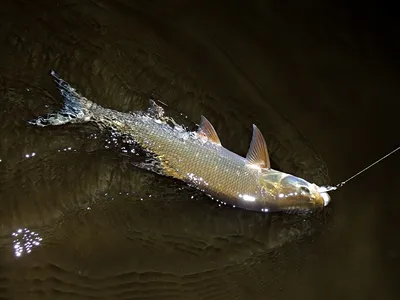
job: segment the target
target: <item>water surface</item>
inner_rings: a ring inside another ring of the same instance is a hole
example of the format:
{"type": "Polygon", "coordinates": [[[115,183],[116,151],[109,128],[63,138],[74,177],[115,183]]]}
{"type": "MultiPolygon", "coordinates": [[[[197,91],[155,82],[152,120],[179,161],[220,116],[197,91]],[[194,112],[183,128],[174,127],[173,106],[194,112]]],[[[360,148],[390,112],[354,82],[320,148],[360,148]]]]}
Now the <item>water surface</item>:
{"type": "Polygon", "coordinates": [[[362,300],[379,294],[384,300],[394,296],[390,264],[398,260],[398,248],[393,240],[385,240],[381,234],[391,232],[385,223],[395,219],[394,213],[383,211],[382,202],[392,211],[399,206],[382,194],[392,195],[400,177],[388,175],[387,167],[394,164],[381,165],[345,190],[332,195],[332,205],[323,211],[310,215],[262,214],[224,207],[181,183],[131,166],[144,153],[130,154],[122,143],[88,125],[40,128],[29,126],[27,120],[60,107],[61,99],[49,75],[52,68],[95,103],[121,111],[146,109],[150,96],[169,105],[166,112],[193,129],[203,113],[214,125],[224,146],[241,155],[246,155],[253,122],[262,130],[269,146],[273,166],[320,184],[340,181],[397,146],[392,135],[386,140],[381,129],[392,127],[390,103],[383,101],[398,92],[394,83],[394,73],[375,49],[363,53],[358,40],[334,21],[313,17],[317,30],[306,22],[307,8],[302,8],[300,16],[295,16],[278,5],[255,4],[244,7],[234,3],[211,6],[180,1],[168,1],[161,6],[147,0],[131,4],[127,1],[42,1],[33,5],[24,1],[7,1],[1,9],[0,50],[0,185],[0,299],[216,299],[287,299],[294,296],[301,299],[337,299],[339,294],[362,300]],[[371,120],[383,113],[387,116],[372,126],[371,120]]]}

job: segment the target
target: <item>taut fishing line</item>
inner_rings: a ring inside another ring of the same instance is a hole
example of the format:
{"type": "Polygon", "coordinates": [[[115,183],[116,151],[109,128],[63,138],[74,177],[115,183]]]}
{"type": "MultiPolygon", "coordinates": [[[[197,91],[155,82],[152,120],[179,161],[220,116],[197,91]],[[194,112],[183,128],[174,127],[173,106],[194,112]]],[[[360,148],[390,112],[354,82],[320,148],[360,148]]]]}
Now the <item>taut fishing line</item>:
{"type": "Polygon", "coordinates": [[[360,171],[347,179],[338,184],[334,186],[321,186],[318,191],[321,192],[327,192],[337,190],[337,189],[342,187],[348,182],[361,174],[370,168],[383,160],[393,154],[400,149],[400,147],[397,148],[379,159],[360,171]]]}

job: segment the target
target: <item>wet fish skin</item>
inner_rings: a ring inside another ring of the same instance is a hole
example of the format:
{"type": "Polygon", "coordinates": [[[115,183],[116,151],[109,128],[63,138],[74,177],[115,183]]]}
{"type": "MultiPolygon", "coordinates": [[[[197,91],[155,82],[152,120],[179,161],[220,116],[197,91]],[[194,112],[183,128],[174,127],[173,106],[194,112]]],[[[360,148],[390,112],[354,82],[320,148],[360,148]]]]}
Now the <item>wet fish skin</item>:
{"type": "Polygon", "coordinates": [[[64,98],[64,106],[60,111],[43,116],[29,122],[38,126],[59,125],[63,124],[93,122],[103,129],[111,129],[121,135],[130,137],[145,150],[155,155],[161,166],[162,174],[178,179],[204,192],[222,203],[249,210],[265,212],[299,210],[303,211],[326,206],[330,200],[328,193],[318,193],[319,187],[296,176],[275,170],[270,168],[268,152],[263,136],[257,127],[253,124],[253,136],[249,151],[246,158],[238,155],[223,147],[213,127],[206,118],[202,117],[198,132],[189,132],[178,124],[170,125],[168,121],[174,122],[171,118],[165,117],[162,109],[150,100],[150,109],[146,112],[141,111],[126,113],[102,107],[80,95],[71,86],[52,71],[53,78],[64,98]]]}

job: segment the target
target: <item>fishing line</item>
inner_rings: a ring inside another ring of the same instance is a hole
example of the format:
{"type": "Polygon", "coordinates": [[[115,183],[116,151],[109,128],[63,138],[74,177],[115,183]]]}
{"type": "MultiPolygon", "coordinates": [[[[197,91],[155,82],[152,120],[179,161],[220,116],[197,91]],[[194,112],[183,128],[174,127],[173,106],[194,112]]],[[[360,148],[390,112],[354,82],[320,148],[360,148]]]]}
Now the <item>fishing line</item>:
{"type": "Polygon", "coordinates": [[[342,187],[348,182],[361,174],[370,168],[383,160],[393,154],[400,149],[400,147],[397,148],[384,156],[371,164],[357,173],[345,180],[338,184],[334,186],[321,186],[319,190],[319,192],[327,192],[335,190],[342,187]]]}

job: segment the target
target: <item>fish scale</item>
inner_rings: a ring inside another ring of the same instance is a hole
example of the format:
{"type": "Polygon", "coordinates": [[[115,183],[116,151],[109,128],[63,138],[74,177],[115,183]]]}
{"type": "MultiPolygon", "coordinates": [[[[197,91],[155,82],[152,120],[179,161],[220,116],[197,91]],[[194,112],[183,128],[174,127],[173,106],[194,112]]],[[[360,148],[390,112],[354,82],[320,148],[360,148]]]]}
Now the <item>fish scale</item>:
{"type": "MultiPolygon", "coordinates": [[[[240,202],[232,200],[239,198],[239,194],[247,195],[258,198],[261,193],[257,177],[259,170],[250,168],[244,158],[211,141],[204,140],[196,133],[188,133],[181,127],[175,128],[158,119],[152,118],[142,114],[115,112],[96,105],[91,111],[94,119],[106,126],[131,137],[144,149],[154,154],[161,162],[166,175],[182,180],[191,185],[224,202],[240,207],[240,202]]],[[[264,207],[261,203],[257,202],[256,205],[264,207]]]]}

